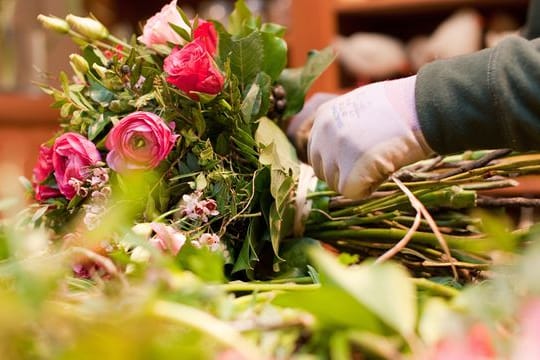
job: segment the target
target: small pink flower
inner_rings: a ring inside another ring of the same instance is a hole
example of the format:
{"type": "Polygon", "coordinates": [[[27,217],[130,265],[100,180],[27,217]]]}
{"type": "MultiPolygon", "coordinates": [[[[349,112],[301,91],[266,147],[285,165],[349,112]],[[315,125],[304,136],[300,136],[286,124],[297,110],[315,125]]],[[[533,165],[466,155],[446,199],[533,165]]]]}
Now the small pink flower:
{"type": "Polygon", "coordinates": [[[170,226],[161,223],[153,222],[150,225],[152,229],[156,234],[153,238],[150,239],[151,244],[157,248],[163,251],[169,251],[175,256],[176,256],[185,243],[186,239],[185,235],[170,226]]]}
{"type": "Polygon", "coordinates": [[[178,48],[173,49],[172,53],[164,59],[164,69],[167,74],[167,82],[177,87],[193,99],[197,101],[199,97],[196,92],[212,95],[216,95],[221,92],[224,84],[224,78],[220,71],[217,67],[211,55],[206,49],[206,42],[200,39],[191,42],[180,49],[178,48]]]}
{"type": "Polygon", "coordinates": [[[35,195],[35,199],[39,201],[43,201],[47,199],[59,196],[60,194],[59,190],[46,185],[41,184],[53,173],[52,154],[52,150],[53,149],[41,144],[38,160],[33,170],[33,176],[32,181],[34,189],[35,195]]]}
{"type": "Polygon", "coordinates": [[[160,117],[152,113],[139,111],[131,114],[125,117],[113,127],[106,140],[106,146],[110,151],[107,156],[106,160],[109,167],[118,172],[124,172],[128,170],[145,170],[152,169],[158,166],[160,162],[166,158],[172,149],[178,137],[173,132],[160,117]]]}
{"type": "Polygon", "coordinates": [[[54,175],[60,191],[67,199],[71,199],[75,196],[77,191],[73,186],[74,182],[72,179],[81,180],[85,179],[88,167],[94,166],[101,160],[101,156],[96,147],[90,140],[79,134],[70,132],[62,135],[56,139],[52,149],[52,160],[54,171],[54,175]]]}
{"type": "Polygon", "coordinates": [[[156,45],[165,45],[169,42],[175,44],[184,44],[186,41],[171,28],[170,23],[174,24],[185,30],[189,34],[191,30],[188,24],[184,22],[177,9],[177,0],[175,0],[170,3],[162,7],[160,11],[146,21],[142,35],[138,37],[138,40],[149,47],[156,45]]]}
{"type": "Polygon", "coordinates": [[[213,23],[200,19],[199,18],[197,27],[194,31],[194,39],[199,41],[200,44],[203,45],[206,50],[210,55],[215,56],[217,48],[218,38],[215,28],[213,23]]]}
{"type": "Polygon", "coordinates": [[[211,199],[199,200],[202,195],[200,191],[196,191],[191,194],[186,194],[182,196],[182,200],[180,204],[180,208],[181,216],[185,216],[190,219],[195,220],[200,220],[203,222],[208,222],[208,216],[215,216],[219,214],[219,212],[217,209],[217,204],[215,200],[211,199]]]}
{"type": "Polygon", "coordinates": [[[220,238],[217,234],[205,233],[200,236],[198,240],[195,240],[191,242],[192,246],[193,246],[199,249],[203,247],[206,247],[212,251],[217,251],[220,247],[220,238]]]}

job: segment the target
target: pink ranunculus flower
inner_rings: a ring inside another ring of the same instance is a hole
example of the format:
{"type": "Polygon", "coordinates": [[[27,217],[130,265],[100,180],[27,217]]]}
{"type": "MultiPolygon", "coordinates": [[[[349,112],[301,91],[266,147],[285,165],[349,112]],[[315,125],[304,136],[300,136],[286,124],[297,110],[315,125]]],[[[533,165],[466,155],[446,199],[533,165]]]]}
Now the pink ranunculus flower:
{"type": "Polygon", "coordinates": [[[198,96],[196,92],[212,95],[216,95],[222,90],[224,82],[224,78],[210,54],[206,49],[206,45],[200,40],[195,40],[180,49],[175,48],[169,56],[164,59],[164,69],[167,74],[167,82],[175,86],[184,92],[194,100],[198,100],[198,96]]]}
{"type": "Polygon", "coordinates": [[[179,35],[178,35],[170,25],[170,23],[174,24],[185,30],[189,34],[191,31],[190,26],[184,22],[177,9],[177,0],[173,0],[172,2],[164,6],[160,11],[146,21],[142,35],[138,37],[138,40],[149,47],[156,45],[163,45],[169,43],[178,44],[183,45],[186,41],[179,35]]]}
{"type": "Polygon", "coordinates": [[[42,201],[61,195],[58,189],[42,184],[54,171],[52,160],[52,149],[44,145],[41,145],[37,163],[36,164],[33,169],[33,176],[32,180],[35,193],[35,199],[38,201],[42,201]]]}
{"type": "Polygon", "coordinates": [[[178,136],[174,134],[171,128],[167,126],[164,120],[155,114],[148,112],[139,111],[130,114],[125,117],[113,127],[106,140],[106,146],[110,151],[107,155],[106,160],[109,167],[116,171],[121,173],[130,170],[145,170],[152,169],[158,166],[160,162],[166,158],[172,149],[178,136]]]}
{"type": "Polygon", "coordinates": [[[203,45],[210,55],[215,56],[217,48],[218,36],[213,23],[211,22],[199,19],[197,28],[194,31],[194,39],[199,41],[199,43],[203,45]]]}
{"type": "Polygon", "coordinates": [[[60,191],[67,199],[72,199],[76,194],[76,189],[74,188],[72,179],[81,180],[85,179],[88,173],[88,167],[96,165],[101,160],[101,156],[94,143],[78,133],[67,132],[56,139],[52,148],[52,162],[54,170],[54,175],[60,191]]]}

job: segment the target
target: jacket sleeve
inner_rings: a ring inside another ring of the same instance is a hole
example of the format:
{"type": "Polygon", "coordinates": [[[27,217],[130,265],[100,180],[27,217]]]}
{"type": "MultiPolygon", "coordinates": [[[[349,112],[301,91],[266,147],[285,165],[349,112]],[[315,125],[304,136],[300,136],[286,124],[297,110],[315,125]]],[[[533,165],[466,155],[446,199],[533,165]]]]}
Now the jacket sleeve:
{"type": "Polygon", "coordinates": [[[530,0],[529,3],[527,15],[527,20],[525,25],[521,31],[521,35],[527,39],[532,39],[540,37],[540,0],[530,0]]]}
{"type": "Polygon", "coordinates": [[[415,92],[417,111],[421,130],[427,142],[433,150],[441,154],[447,154],[472,149],[510,148],[519,151],[540,150],[540,39],[530,41],[517,36],[512,36],[493,48],[480,51],[476,53],[450,59],[436,61],[426,65],[418,73],[415,92]]]}

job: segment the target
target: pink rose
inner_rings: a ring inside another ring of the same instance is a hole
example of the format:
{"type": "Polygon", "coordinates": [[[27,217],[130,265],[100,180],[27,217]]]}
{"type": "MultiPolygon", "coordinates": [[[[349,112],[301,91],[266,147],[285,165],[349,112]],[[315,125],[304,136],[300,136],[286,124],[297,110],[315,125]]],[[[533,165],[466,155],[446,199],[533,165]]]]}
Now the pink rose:
{"type": "Polygon", "coordinates": [[[204,20],[198,19],[198,27],[194,31],[194,39],[199,41],[200,44],[204,46],[208,53],[214,56],[216,53],[218,38],[215,28],[213,23],[204,20]]]}
{"type": "Polygon", "coordinates": [[[217,94],[223,89],[224,80],[223,76],[217,67],[208,51],[206,51],[205,46],[201,41],[196,40],[179,49],[175,48],[169,56],[164,61],[164,70],[168,75],[166,81],[183,91],[194,100],[198,100],[197,92],[213,95],[217,94]]]}
{"type": "Polygon", "coordinates": [[[184,29],[189,34],[191,31],[190,27],[184,22],[177,9],[177,0],[173,0],[170,4],[165,5],[160,11],[146,21],[142,35],[138,37],[138,40],[149,47],[166,44],[169,42],[175,44],[183,44],[186,42],[181,36],[176,33],[170,25],[170,23],[174,24],[184,29]]]}
{"type": "Polygon", "coordinates": [[[52,154],[52,150],[53,149],[41,144],[38,160],[36,164],[33,169],[33,176],[32,180],[34,188],[35,194],[35,199],[39,201],[43,201],[47,199],[59,196],[60,192],[55,188],[42,184],[53,172],[52,154]]]}
{"type": "Polygon", "coordinates": [[[85,179],[88,173],[88,167],[95,165],[101,160],[100,154],[93,143],[82,135],[75,133],[65,133],[56,139],[52,149],[52,162],[54,170],[54,175],[60,191],[67,199],[72,199],[76,194],[76,190],[73,185],[72,179],[81,180],[85,179]]]}
{"type": "Polygon", "coordinates": [[[106,160],[109,167],[118,172],[124,172],[128,170],[145,170],[155,168],[160,162],[166,158],[172,149],[178,136],[173,133],[173,132],[160,117],[152,113],[139,111],[131,114],[125,117],[113,127],[106,140],[106,146],[110,151],[107,156],[106,160]]]}

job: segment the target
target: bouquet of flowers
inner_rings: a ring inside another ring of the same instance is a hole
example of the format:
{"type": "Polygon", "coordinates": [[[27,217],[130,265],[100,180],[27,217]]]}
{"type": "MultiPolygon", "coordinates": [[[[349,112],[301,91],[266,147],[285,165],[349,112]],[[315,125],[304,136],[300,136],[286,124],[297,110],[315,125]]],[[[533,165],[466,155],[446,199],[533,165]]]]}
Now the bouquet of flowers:
{"type": "MultiPolygon", "coordinates": [[[[186,267],[185,257],[197,250],[217,253],[224,260],[227,276],[255,279],[307,276],[308,270],[303,248],[319,239],[337,250],[355,254],[351,262],[374,256],[382,260],[397,257],[419,276],[449,275],[469,280],[477,277],[492,261],[486,250],[501,247],[484,236],[479,219],[460,210],[501,203],[479,196],[481,190],[514,185],[513,176],[537,171],[538,155],[516,155],[504,150],[469,153],[417,163],[399,172],[370,198],[355,203],[341,197],[315,178],[310,167],[298,161],[295,150],[281,129],[289,118],[301,109],[307,89],[335,57],[330,49],[312,52],[303,68],[287,69],[287,47],[282,26],[262,22],[239,0],[226,25],[214,21],[187,17],[174,0],[146,22],[142,35],[127,42],[117,39],[95,18],[69,15],[64,19],[40,15],[39,19],[45,27],[69,36],[81,47],[81,53],[69,56],[75,77],[60,74],[61,89],[42,84],[43,90],[54,98],[53,106],[60,109],[62,131],[42,147],[30,188],[37,202],[30,220],[54,230],[66,245],[93,238],[92,251],[118,258],[148,258],[148,244],[174,257],[186,267]],[[141,241],[125,244],[127,234],[136,234],[141,241]]],[[[506,204],[536,205],[535,200],[519,199],[506,204]]],[[[78,274],[90,276],[91,271],[85,266],[78,266],[78,274]]]]}
{"type": "Polygon", "coordinates": [[[127,42],[117,39],[96,19],[69,15],[64,19],[41,15],[39,19],[45,27],[71,36],[83,52],[69,56],[75,75],[73,79],[61,73],[61,90],[43,85],[43,90],[55,99],[53,106],[61,110],[61,133],[42,147],[33,178],[33,190],[39,209],[32,218],[63,235],[94,231],[104,222],[112,226],[110,237],[122,233],[122,226],[139,224],[135,229],[147,234],[154,245],[177,256],[182,247],[206,248],[224,253],[236,272],[251,268],[256,250],[273,222],[282,221],[286,199],[293,187],[299,166],[293,149],[279,127],[284,120],[300,109],[309,86],[333,59],[331,51],[314,52],[302,69],[286,69],[287,45],[283,38],[285,29],[277,24],[265,23],[251,13],[242,0],[238,1],[226,27],[219,23],[186,16],[174,0],[146,22],[142,35],[127,42]],[[119,213],[129,218],[119,222],[119,213]]]}

